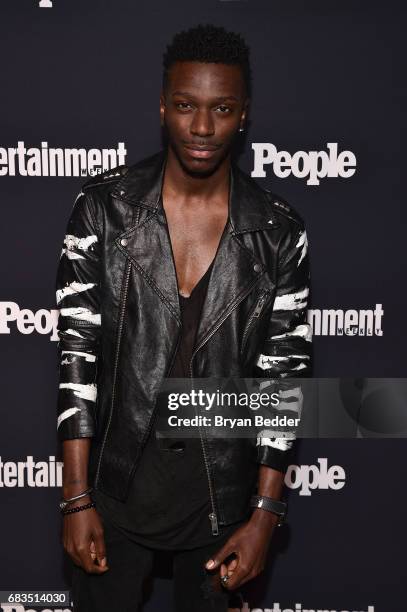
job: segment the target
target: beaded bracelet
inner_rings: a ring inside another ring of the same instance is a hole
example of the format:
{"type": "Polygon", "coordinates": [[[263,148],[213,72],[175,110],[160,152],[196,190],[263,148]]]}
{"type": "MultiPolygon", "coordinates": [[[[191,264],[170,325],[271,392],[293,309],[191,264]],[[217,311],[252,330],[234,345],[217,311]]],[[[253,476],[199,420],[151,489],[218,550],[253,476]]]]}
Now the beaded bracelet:
{"type": "Polygon", "coordinates": [[[93,501],[86,504],[79,506],[62,510],[61,509],[61,514],[64,515],[78,512],[91,508],[96,507],[96,503],[93,501]]]}

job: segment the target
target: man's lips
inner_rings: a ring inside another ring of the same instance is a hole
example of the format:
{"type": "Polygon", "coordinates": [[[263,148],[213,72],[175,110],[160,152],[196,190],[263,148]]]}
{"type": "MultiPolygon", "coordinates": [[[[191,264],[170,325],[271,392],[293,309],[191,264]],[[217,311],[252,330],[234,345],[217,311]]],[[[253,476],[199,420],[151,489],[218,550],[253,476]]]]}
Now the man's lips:
{"type": "Polygon", "coordinates": [[[205,146],[194,144],[184,144],[185,148],[190,152],[191,156],[197,158],[206,159],[211,157],[219,148],[219,146],[209,145],[203,145],[205,146]]]}

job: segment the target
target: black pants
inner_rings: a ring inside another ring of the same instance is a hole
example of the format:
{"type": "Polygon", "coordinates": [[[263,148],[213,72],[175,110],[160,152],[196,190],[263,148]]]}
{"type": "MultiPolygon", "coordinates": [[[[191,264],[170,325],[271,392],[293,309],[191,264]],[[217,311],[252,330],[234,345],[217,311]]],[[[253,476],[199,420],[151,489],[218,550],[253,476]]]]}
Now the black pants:
{"type": "MultiPolygon", "coordinates": [[[[142,601],[144,580],[151,574],[154,558],[157,551],[134,542],[129,539],[108,522],[104,522],[104,533],[109,570],[103,574],[90,574],[73,564],[72,587],[71,592],[75,612],[138,612],[142,601]]],[[[224,544],[228,537],[218,539],[208,546],[187,550],[171,552],[173,563],[174,599],[176,612],[227,612],[230,592],[221,585],[219,570],[213,571],[206,570],[204,566],[214,552],[224,544]]]]}

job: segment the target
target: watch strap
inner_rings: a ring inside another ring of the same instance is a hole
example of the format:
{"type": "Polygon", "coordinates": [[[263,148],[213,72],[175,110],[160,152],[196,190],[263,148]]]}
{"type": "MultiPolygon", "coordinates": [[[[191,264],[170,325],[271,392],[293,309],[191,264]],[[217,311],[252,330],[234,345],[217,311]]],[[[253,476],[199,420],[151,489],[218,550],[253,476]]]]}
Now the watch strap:
{"type": "Polygon", "coordinates": [[[252,495],[250,502],[250,506],[256,508],[260,508],[278,515],[279,517],[279,521],[276,525],[281,525],[287,512],[287,503],[281,500],[276,500],[272,498],[264,496],[258,495],[252,495]]]}

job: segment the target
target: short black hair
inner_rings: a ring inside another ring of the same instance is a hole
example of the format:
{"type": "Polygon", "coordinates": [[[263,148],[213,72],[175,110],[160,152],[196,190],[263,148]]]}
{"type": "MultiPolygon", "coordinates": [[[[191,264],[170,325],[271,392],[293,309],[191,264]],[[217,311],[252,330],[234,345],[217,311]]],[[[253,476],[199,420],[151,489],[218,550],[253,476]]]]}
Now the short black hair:
{"type": "Polygon", "coordinates": [[[227,31],[224,27],[207,24],[200,24],[189,29],[176,34],[163,55],[163,87],[164,91],[168,83],[168,73],[171,66],[178,61],[194,61],[206,63],[222,63],[232,65],[240,65],[246,88],[246,93],[250,97],[251,88],[250,50],[242,36],[238,33],[227,31]]]}

